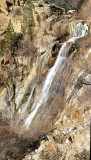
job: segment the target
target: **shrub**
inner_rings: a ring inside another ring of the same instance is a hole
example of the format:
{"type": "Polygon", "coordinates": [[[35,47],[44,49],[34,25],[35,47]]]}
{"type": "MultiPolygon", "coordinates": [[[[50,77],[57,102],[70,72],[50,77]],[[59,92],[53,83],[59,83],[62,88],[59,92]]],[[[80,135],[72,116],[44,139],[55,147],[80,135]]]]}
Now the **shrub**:
{"type": "Polygon", "coordinates": [[[16,43],[16,33],[14,31],[13,26],[10,19],[8,26],[6,30],[6,33],[4,37],[4,49],[7,51],[11,52],[12,55],[14,52],[15,47],[16,43]]]}
{"type": "Polygon", "coordinates": [[[14,17],[17,16],[21,15],[21,9],[19,8],[17,8],[13,10],[12,13],[14,17]]]}

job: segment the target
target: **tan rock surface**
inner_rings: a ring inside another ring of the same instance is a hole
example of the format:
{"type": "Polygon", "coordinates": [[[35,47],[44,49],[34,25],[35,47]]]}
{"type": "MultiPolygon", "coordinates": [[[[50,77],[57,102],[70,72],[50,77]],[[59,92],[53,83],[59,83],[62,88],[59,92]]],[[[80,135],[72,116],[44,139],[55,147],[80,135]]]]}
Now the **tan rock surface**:
{"type": "MultiPolygon", "coordinates": [[[[87,11],[84,12],[85,6],[82,7],[82,13],[67,13],[63,15],[52,14],[49,9],[49,4],[42,3],[39,5],[38,2],[34,2],[35,8],[33,12],[35,21],[35,25],[33,29],[33,35],[32,42],[26,41],[22,42],[25,48],[23,50],[23,46],[16,51],[15,55],[5,54],[1,55],[0,58],[0,112],[4,118],[12,118],[11,121],[14,126],[10,126],[12,131],[20,136],[22,133],[23,140],[25,139],[30,145],[30,141],[37,140],[39,137],[39,141],[35,144],[38,146],[32,146],[23,160],[74,160],[79,159],[85,160],[85,159],[89,160],[89,145],[90,141],[89,136],[89,127],[91,119],[91,65],[90,61],[91,57],[91,41],[90,30],[91,30],[89,14],[90,13],[86,14],[87,11]],[[60,70],[55,77],[50,89],[49,98],[45,105],[41,106],[35,117],[29,130],[25,130],[24,126],[21,127],[24,120],[31,112],[33,104],[37,101],[42,90],[44,83],[46,77],[49,71],[54,64],[56,60],[59,51],[63,43],[64,42],[74,35],[74,25],[82,21],[85,20],[89,26],[89,34],[85,37],[78,40],[76,44],[72,45],[72,43],[68,44],[67,64],[63,66],[65,66],[64,72],[60,74],[60,70]],[[45,138],[40,140],[39,136],[46,134],[45,138]],[[32,50],[31,42],[33,45],[34,50],[32,50]],[[43,5],[42,7],[39,6],[43,5]]],[[[1,34],[5,31],[8,24],[9,19],[11,19],[16,32],[21,32],[21,26],[22,16],[14,18],[10,14],[0,13],[0,32],[1,34]]],[[[11,155],[17,155],[16,147],[11,155]]],[[[90,3],[90,1],[87,1],[87,7],[90,3]]],[[[4,6],[4,2],[2,0],[2,6],[4,6]]],[[[15,141],[12,147],[15,147],[15,141]]],[[[3,34],[0,38],[3,39],[3,34]]],[[[22,148],[20,144],[20,149],[22,148]]],[[[90,11],[90,5],[89,8],[90,11]]]]}

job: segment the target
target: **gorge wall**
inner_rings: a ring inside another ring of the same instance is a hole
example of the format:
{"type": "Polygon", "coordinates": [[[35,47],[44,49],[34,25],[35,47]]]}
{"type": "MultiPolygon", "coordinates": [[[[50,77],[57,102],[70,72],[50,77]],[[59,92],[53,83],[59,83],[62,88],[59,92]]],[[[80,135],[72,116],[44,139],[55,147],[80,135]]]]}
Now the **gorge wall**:
{"type": "Polygon", "coordinates": [[[44,1],[33,1],[33,10],[34,24],[32,32],[32,37],[31,41],[27,36],[23,39],[19,37],[22,33],[21,27],[22,25],[22,11],[24,4],[20,6],[15,5],[8,15],[5,8],[0,4],[1,8],[0,17],[0,68],[0,109],[1,137],[0,152],[0,156],[2,160],[10,159],[11,160],[17,159],[30,160],[57,160],[55,159],[64,160],[77,160],[75,159],[89,160],[90,140],[89,128],[91,120],[91,66],[90,62],[91,54],[91,21],[89,16],[91,8],[90,5],[90,0],[85,2],[80,6],[83,1],[77,0],[79,1],[61,1],[55,5],[50,1],[42,2],[44,1]],[[2,45],[4,37],[9,20],[12,22],[14,30],[20,39],[20,42],[14,54],[2,50],[2,45]],[[21,14],[13,16],[17,8],[21,10],[21,14]],[[78,12],[79,7],[81,7],[78,12]]]}

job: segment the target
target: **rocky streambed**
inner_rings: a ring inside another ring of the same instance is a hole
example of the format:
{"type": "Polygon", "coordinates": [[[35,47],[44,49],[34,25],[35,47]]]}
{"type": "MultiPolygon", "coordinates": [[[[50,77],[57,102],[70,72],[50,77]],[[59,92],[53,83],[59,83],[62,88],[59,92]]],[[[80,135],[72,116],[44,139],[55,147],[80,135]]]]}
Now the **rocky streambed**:
{"type": "MultiPolygon", "coordinates": [[[[46,134],[44,135],[39,136],[38,140],[34,141],[28,137],[26,138],[24,137],[20,134],[21,130],[21,126],[18,126],[16,127],[5,122],[1,120],[0,121],[0,160],[21,160],[24,156],[25,158],[25,155],[30,153],[31,152],[32,152],[37,149],[38,149],[39,145],[40,145],[40,141],[45,140],[47,140],[47,138],[46,134]]],[[[23,129],[22,132],[24,132],[23,129]]]]}

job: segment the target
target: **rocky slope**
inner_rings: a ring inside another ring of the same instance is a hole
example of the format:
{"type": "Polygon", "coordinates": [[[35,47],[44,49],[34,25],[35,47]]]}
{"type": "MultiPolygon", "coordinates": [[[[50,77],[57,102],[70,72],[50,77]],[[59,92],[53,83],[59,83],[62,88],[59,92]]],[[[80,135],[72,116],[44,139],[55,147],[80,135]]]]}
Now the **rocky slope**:
{"type": "Polygon", "coordinates": [[[73,9],[77,10],[81,7],[82,3],[86,0],[75,0],[77,1],[71,0],[64,0],[58,1],[60,0],[53,0],[55,1],[51,0],[44,0],[44,2],[53,3],[66,9],[67,10],[73,9]]]}
{"type": "MultiPolygon", "coordinates": [[[[67,1],[69,8],[64,8],[64,5],[58,8],[49,3],[44,3],[43,1],[33,2],[34,7],[33,9],[33,13],[35,24],[32,35],[32,42],[27,39],[22,40],[18,48],[13,56],[9,53],[4,53],[0,46],[0,103],[1,131],[0,135],[4,138],[0,140],[1,141],[0,148],[0,155],[2,160],[10,159],[11,160],[17,159],[30,160],[77,160],[75,159],[89,160],[90,140],[90,133],[91,111],[91,66],[90,62],[91,54],[91,28],[90,11],[91,9],[90,4],[90,0],[84,2],[79,12],[75,10],[68,10],[70,9],[74,9],[74,2],[67,1]],[[80,23],[84,25],[86,23],[88,27],[88,34],[76,41],[76,43],[69,42],[64,53],[66,57],[58,71],[55,70],[56,74],[53,79],[51,84],[51,79],[47,82],[49,89],[44,90],[42,89],[46,81],[48,74],[57,61],[58,54],[64,42],[66,42],[72,37],[74,37],[75,25],[80,23]],[[37,111],[29,127],[26,120],[33,111],[41,102],[41,107],[37,111]],[[43,96],[48,92],[48,96],[43,98],[43,96]],[[55,10],[52,10],[54,6],[55,10]],[[4,131],[5,135],[2,135],[4,131]],[[6,125],[6,120],[7,122],[7,128],[6,125]]],[[[5,31],[10,18],[11,19],[14,29],[17,34],[21,34],[22,15],[13,17],[13,13],[8,14],[1,9],[0,18],[0,39],[1,43],[4,37],[5,31]]],[[[76,1],[78,6],[80,1],[76,1]]],[[[17,6],[13,6],[15,10],[17,6]]],[[[4,8],[3,5],[0,7],[4,8]]]]}

